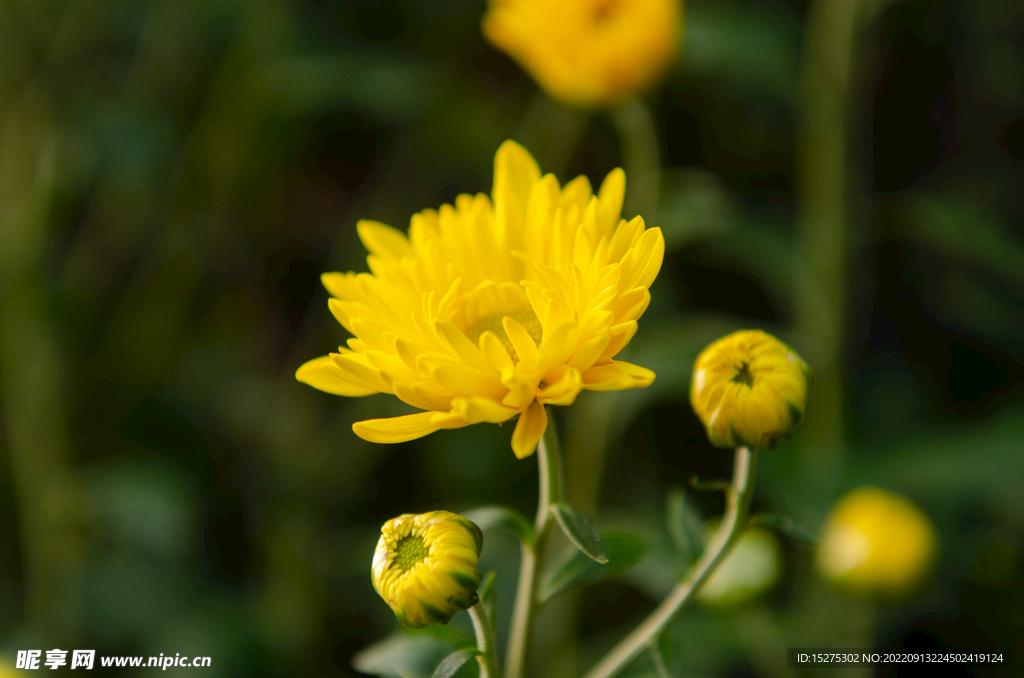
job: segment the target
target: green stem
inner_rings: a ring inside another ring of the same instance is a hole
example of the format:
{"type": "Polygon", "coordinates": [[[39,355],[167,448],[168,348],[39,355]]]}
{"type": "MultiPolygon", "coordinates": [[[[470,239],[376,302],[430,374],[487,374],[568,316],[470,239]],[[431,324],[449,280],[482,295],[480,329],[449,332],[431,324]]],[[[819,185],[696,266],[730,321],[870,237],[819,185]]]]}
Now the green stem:
{"type": "Polygon", "coordinates": [[[627,181],[626,214],[640,214],[650,225],[655,223],[660,187],[660,164],[657,131],[649,109],[641,99],[631,98],[612,110],[612,119],[618,135],[627,181]]]}
{"type": "Polygon", "coordinates": [[[523,678],[529,651],[530,631],[536,610],[537,594],[537,575],[542,563],[552,522],[550,515],[550,506],[560,501],[562,493],[561,459],[554,424],[549,414],[548,426],[537,448],[539,484],[538,510],[535,523],[536,541],[533,549],[524,543],[522,547],[522,555],[518,585],[507,651],[505,675],[509,678],[523,678]]]}
{"type": "Polygon", "coordinates": [[[749,508],[752,497],[756,465],[756,452],[745,447],[738,447],[735,453],[733,481],[727,492],[727,507],[721,524],[713,539],[688,577],[677,585],[645,621],[625,638],[588,673],[584,678],[609,678],[615,675],[648,648],[658,635],[690,600],[726,556],[746,528],[749,508]]]}
{"type": "Polygon", "coordinates": [[[477,648],[482,654],[477,658],[480,665],[479,678],[501,678],[497,666],[497,660],[495,652],[494,631],[485,607],[480,602],[470,608],[469,612],[474,628],[477,641],[477,648]]]}
{"type": "MultiPolygon", "coordinates": [[[[830,477],[842,460],[843,394],[841,359],[848,256],[850,229],[851,156],[850,152],[851,112],[856,110],[852,78],[857,29],[875,7],[882,7],[878,0],[818,0],[809,6],[801,78],[801,102],[795,160],[797,200],[796,248],[799,256],[794,303],[796,329],[806,347],[805,357],[815,366],[815,416],[808,421],[800,434],[807,442],[805,467],[816,481],[830,477]]],[[[828,489],[826,483],[816,482],[811,485],[828,489]]]]}

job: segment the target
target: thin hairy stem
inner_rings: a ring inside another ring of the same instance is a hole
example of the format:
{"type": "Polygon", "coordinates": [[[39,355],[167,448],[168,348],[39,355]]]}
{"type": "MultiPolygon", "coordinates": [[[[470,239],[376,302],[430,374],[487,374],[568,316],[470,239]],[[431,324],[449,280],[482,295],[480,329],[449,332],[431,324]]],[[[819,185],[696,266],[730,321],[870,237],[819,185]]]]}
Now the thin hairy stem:
{"type": "Polygon", "coordinates": [[[529,653],[530,631],[536,611],[537,591],[537,575],[541,567],[552,522],[550,514],[551,505],[560,501],[562,493],[561,459],[554,424],[549,415],[547,430],[537,448],[539,475],[539,499],[535,527],[537,538],[533,549],[524,543],[522,547],[522,558],[506,658],[506,678],[523,678],[529,653]]]}
{"type": "Polygon", "coordinates": [[[616,646],[587,674],[584,678],[609,678],[617,674],[654,642],[658,635],[692,598],[726,556],[746,528],[749,508],[753,493],[754,478],[756,467],[756,453],[747,447],[736,448],[733,481],[726,494],[727,507],[721,524],[713,539],[687,578],[678,584],[646,620],[616,646]]]}
{"type": "Polygon", "coordinates": [[[473,624],[476,637],[477,648],[482,654],[477,658],[480,666],[479,678],[500,678],[497,665],[496,649],[494,639],[494,630],[484,605],[479,603],[468,609],[473,624]]]}

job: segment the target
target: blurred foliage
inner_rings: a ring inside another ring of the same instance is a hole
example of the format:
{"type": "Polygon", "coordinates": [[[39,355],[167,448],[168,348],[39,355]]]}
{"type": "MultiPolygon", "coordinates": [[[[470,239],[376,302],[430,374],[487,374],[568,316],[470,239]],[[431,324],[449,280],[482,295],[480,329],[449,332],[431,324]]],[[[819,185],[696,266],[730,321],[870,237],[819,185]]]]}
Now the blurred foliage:
{"type": "MultiPolygon", "coordinates": [[[[346,338],[329,313],[317,276],[329,270],[367,270],[354,222],[371,217],[403,228],[414,211],[490,188],[492,154],[504,138],[520,139],[564,180],[583,172],[594,182],[622,160],[610,116],[563,110],[537,94],[531,80],[479,36],[483,3],[416,0],[3,0],[0,11],[0,658],[26,648],[95,648],[101,654],[186,653],[213,657],[208,676],[351,676],[410,644],[428,646],[438,659],[472,641],[464,614],[447,628],[391,637],[396,621],[369,584],[369,565],[381,523],[401,513],[499,503],[533,514],[536,465],[507,453],[511,427],[477,426],[391,447],[367,444],[351,434],[352,421],[407,411],[391,398],[342,399],[313,391],[292,379],[296,366],[346,338]]],[[[936,521],[942,561],[929,588],[917,599],[865,612],[814,578],[810,545],[786,543],[784,583],[755,606],[731,611],[689,610],[666,631],[661,660],[673,676],[787,675],[779,650],[787,646],[896,647],[909,651],[999,649],[1024,662],[1024,236],[1024,7],[1004,0],[902,0],[869,15],[855,42],[846,292],[839,308],[846,417],[843,454],[824,478],[811,479],[804,467],[816,440],[798,437],[762,460],[754,511],[783,515],[814,535],[833,501],[850,487],[869,482],[909,496],[936,521]]],[[[544,675],[583,670],[664,594],[691,555],[676,552],[686,524],[721,514],[719,494],[688,489],[684,505],[672,488],[728,475],[730,456],[710,447],[686,400],[691,364],[702,346],[732,329],[761,326],[801,349],[792,297],[811,284],[795,243],[794,219],[802,198],[793,167],[801,121],[799,72],[808,9],[801,0],[687,2],[686,40],[676,68],[650,98],[666,166],[656,221],[665,231],[669,252],[628,358],[658,372],[650,389],[583,399],[561,418],[571,436],[587,413],[605,412],[606,462],[593,515],[622,572],[540,617],[540,637],[572,639],[572,656],[544,675]],[[680,517],[661,527],[670,498],[680,517]]],[[[519,548],[514,536],[488,532],[481,569],[495,571],[499,645],[507,630],[519,548]]],[[[551,586],[591,579],[590,561],[572,558],[551,586]]],[[[631,675],[659,675],[647,656],[633,666],[631,675]]],[[[401,675],[430,675],[435,662],[401,675]]]]}

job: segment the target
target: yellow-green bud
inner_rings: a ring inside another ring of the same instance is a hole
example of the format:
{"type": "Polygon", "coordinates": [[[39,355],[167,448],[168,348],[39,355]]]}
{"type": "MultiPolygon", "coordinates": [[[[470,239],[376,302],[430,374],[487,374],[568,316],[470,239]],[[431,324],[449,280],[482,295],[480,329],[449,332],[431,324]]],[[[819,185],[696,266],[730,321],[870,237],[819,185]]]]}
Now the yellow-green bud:
{"type": "Polygon", "coordinates": [[[729,448],[743,446],[760,449],[772,449],[797,426],[803,418],[808,390],[813,379],[812,371],[795,351],[771,335],[759,330],[743,330],[727,335],[705,348],[698,357],[694,366],[690,397],[693,408],[706,427],[710,441],[716,446],[729,448]]]}
{"type": "Polygon", "coordinates": [[[903,598],[924,582],[932,567],[938,552],[937,534],[931,520],[915,505],[905,498],[874,487],[861,487],[850,492],[835,505],[823,531],[823,538],[816,555],[816,567],[823,576],[847,591],[858,595],[903,598]]]}
{"type": "Polygon", "coordinates": [[[427,514],[404,514],[385,523],[373,558],[372,579],[374,587],[402,623],[413,628],[421,628],[434,624],[447,624],[453,615],[474,605],[478,600],[477,592],[482,576],[477,567],[483,541],[482,532],[473,522],[447,511],[435,511],[427,514]]]}

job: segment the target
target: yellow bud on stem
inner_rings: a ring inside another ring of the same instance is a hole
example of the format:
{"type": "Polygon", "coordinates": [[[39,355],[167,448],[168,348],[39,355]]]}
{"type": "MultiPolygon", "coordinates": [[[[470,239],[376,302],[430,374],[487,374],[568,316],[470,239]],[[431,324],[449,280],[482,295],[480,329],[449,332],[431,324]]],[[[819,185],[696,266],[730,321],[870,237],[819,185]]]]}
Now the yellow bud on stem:
{"type": "Polygon", "coordinates": [[[478,601],[477,590],[482,577],[477,567],[483,541],[482,532],[473,522],[447,511],[435,511],[423,514],[404,514],[385,523],[373,558],[372,579],[374,587],[402,623],[413,628],[421,628],[435,624],[447,624],[456,612],[468,609],[478,601]]]}
{"type": "Polygon", "coordinates": [[[744,330],[735,332],[714,342],[702,351],[695,363],[691,385],[691,404],[706,428],[711,442],[716,446],[730,448],[742,446],[768,450],[772,449],[798,425],[803,418],[809,388],[813,380],[812,370],[795,351],[771,335],[759,330],[744,330]]]}

